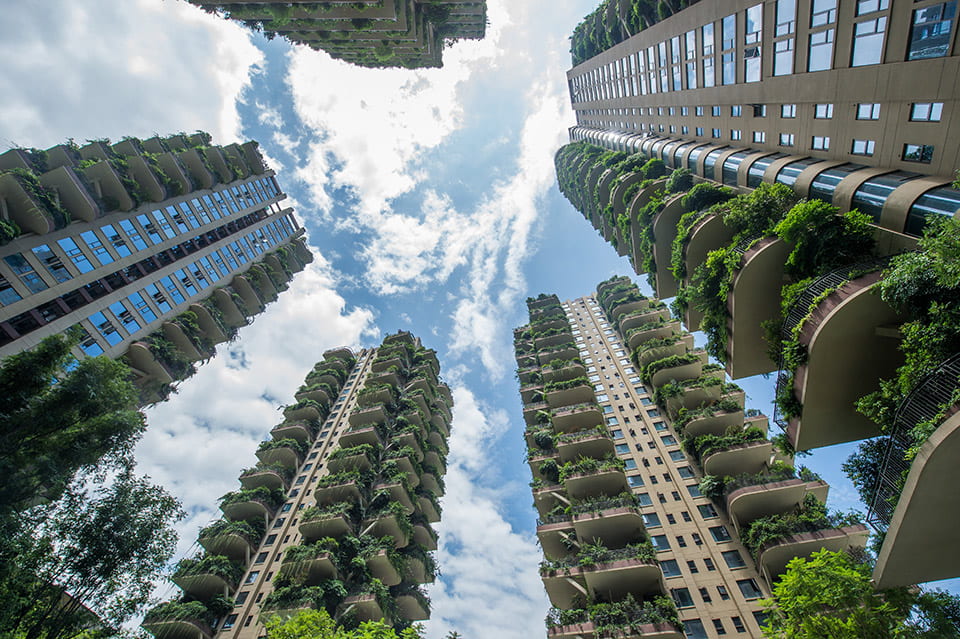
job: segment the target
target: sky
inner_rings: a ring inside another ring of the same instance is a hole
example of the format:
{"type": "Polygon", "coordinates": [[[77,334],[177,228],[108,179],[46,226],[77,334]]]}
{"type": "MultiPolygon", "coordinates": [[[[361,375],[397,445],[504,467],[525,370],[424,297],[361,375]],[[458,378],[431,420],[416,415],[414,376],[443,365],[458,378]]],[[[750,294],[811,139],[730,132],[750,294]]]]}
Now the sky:
{"type": "MultiPolygon", "coordinates": [[[[548,602],[536,569],[542,556],[537,544],[512,343],[512,328],[527,323],[525,297],[547,291],[568,299],[590,294],[598,282],[618,273],[649,288],[557,191],[552,158],[574,121],[566,91],[569,33],[598,0],[489,0],[487,38],[457,43],[446,51],[442,70],[363,70],[278,39],[272,41],[177,0],[46,0],[13,3],[4,8],[5,34],[0,43],[0,151],[9,146],[47,147],[65,141],[208,130],[219,144],[256,138],[304,227],[316,259],[271,306],[163,404],[148,410],[149,428],[137,450],[138,468],[181,500],[189,515],[179,526],[178,557],[193,555],[198,529],[218,518],[217,497],[236,488],[240,469],[254,464],[256,446],[282,418],[280,412],[323,351],[334,346],[373,347],[388,333],[409,329],[436,351],[455,402],[438,556],[442,576],[429,590],[433,605],[426,638],[439,639],[452,629],[469,638],[525,639],[543,635],[548,602]]],[[[842,509],[859,508],[855,492],[838,467],[856,445],[825,448],[802,461],[831,483],[830,506],[842,509]]],[[[741,380],[750,405],[770,413],[774,379],[741,380]]],[[[161,586],[159,595],[174,595],[173,587],[161,586]]]]}

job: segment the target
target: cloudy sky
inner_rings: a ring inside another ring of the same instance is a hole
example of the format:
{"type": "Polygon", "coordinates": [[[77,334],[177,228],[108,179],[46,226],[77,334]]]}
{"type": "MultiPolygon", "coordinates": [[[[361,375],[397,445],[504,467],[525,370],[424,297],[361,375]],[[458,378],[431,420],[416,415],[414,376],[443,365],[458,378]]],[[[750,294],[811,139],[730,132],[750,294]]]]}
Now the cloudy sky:
{"type": "MultiPolygon", "coordinates": [[[[539,559],[512,353],[512,327],[526,323],[525,297],[551,291],[566,299],[583,295],[612,274],[632,275],[628,262],[615,254],[556,190],[552,158],[573,121],[563,72],[569,67],[567,35],[597,0],[490,0],[486,40],[461,42],[446,51],[443,70],[363,70],[278,40],[271,41],[175,0],[33,0],[4,6],[5,36],[0,42],[0,150],[13,145],[46,147],[64,140],[209,130],[217,143],[258,139],[306,230],[317,259],[286,293],[165,404],[149,412],[150,429],[138,451],[139,467],[181,499],[191,516],[181,525],[181,554],[190,554],[198,528],[217,518],[216,497],[236,488],[239,470],[253,463],[257,444],[280,419],[278,407],[285,404],[322,351],[336,345],[373,346],[388,332],[411,330],[437,351],[456,403],[439,555],[442,577],[432,589],[433,618],[427,625],[429,639],[438,639],[454,628],[469,638],[525,639],[542,634],[547,601],[536,571],[539,559]]],[[[832,483],[831,506],[856,507],[856,495],[838,469],[850,446],[821,451],[806,462],[832,483]]],[[[774,380],[755,379],[744,384],[754,407],[768,410],[774,380]]]]}

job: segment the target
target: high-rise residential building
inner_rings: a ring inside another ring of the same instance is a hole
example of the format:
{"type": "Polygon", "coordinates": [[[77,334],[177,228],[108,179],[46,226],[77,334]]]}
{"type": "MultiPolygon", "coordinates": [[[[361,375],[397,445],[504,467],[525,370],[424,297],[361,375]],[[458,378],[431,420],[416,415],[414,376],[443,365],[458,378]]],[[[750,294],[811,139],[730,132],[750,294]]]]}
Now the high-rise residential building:
{"type": "Polygon", "coordinates": [[[75,355],[123,357],[130,363],[148,400],[163,396],[170,384],[192,374],[194,362],[211,357],[215,345],[228,339],[288,286],[288,281],[312,259],[292,210],[281,205],[285,196],[254,142],[215,147],[206,133],[140,140],[130,137],[112,145],[106,139],[79,146],[70,142],[45,150],[13,148],[0,157],[0,357],[31,348],[46,337],[79,325],[82,338],[75,355]]]}
{"type": "Polygon", "coordinates": [[[545,556],[540,572],[553,608],[548,617],[548,638],[567,639],[592,635],[601,619],[606,632],[618,621],[629,636],[665,639],[758,636],[765,616],[758,600],[770,596],[770,587],[792,557],[807,556],[819,548],[842,550],[863,548],[868,535],[864,524],[826,511],[827,485],[806,468],[794,468],[792,457],[767,437],[767,418],[744,408],[744,391],[726,380],[721,366],[711,363],[661,301],[644,298],[629,278],[617,277],[599,284],[596,294],[561,303],[555,294],[528,299],[530,323],[514,331],[534,501],[539,516],[537,534],[545,556]]]}
{"type": "Polygon", "coordinates": [[[318,2],[303,0],[288,2],[273,1],[252,3],[227,0],[188,0],[206,11],[239,21],[254,29],[262,31],[269,37],[281,36],[294,43],[325,51],[334,58],[365,67],[394,67],[417,68],[442,66],[442,53],[446,42],[461,39],[483,39],[486,28],[486,0],[362,0],[358,2],[318,2]]]}
{"type": "Polygon", "coordinates": [[[950,512],[947,474],[954,456],[956,361],[929,362],[901,389],[899,406],[882,425],[858,410],[857,403],[912,364],[903,358],[901,325],[919,317],[890,306],[877,292],[893,256],[912,250],[932,219],[957,218],[960,207],[958,139],[960,135],[958,71],[957,1],[783,0],[762,3],[721,0],[699,3],[636,28],[619,1],[604,2],[607,11],[580,25],[573,37],[574,68],[567,73],[577,123],[570,131],[572,143],[556,154],[558,181],[567,198],[640,274],[647,274],[659,298],[670,298],[689,329],[706,331],[708,349],[735,379],[777,371],[775,419],[797,451],[882,436],[886,447],[864,493],[871,524],[886,534],[873,577],[884,587],[960,576],[960,557],[948,532],[932,537],[929,530],[956,530],[936,513],[950,512]],[[776,228],[802,197],[811,201],[798,211],[816,211],[807,230],[776,228]],[[854,209],[869,216],[871,241],[842,215],[854,209]],[[823,241],[831,250],[800,260],[798,247],[823,241]],[[939,425],[914,456],[914,434],[939,425]]]}
{"type": "Polygon", "coordinates": [[[242,472],[239,489],[220,498],[223,517],[200,531],[198,557],[181,560],[171,579],[184,591],[182,597],[148,611],[143,626],[159,639],[252,639],[264,636],[264,621],[274,615],[288,617],[303,609],[325,609],[340,623],[350,626],[362,621],[384,619],[398,629],[429,617],[429,601],[419,586],[435,579],[437,536],[430,524],[439,522],[452,403],[451,392],[440,379],[436,354],[407,331],[387,336],[380,347],[353,354],[347,347],[327,351],[296,392],[297,403],[284,409],[284,421],[271,430],[272,438],[260,444],[257,465],[242,472]]]}

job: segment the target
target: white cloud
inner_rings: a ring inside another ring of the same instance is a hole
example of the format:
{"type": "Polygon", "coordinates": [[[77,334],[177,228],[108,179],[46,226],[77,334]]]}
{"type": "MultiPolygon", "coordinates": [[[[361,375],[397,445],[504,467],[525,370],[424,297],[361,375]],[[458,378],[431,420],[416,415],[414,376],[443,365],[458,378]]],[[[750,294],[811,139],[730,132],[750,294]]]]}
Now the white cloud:
{"type": "Polygon", "coordinates": [[[41,3],[19,2],[4,5],[4,36],[0,43],[0,56],[5,71],[0,78],[0,146],[13,145],[48,147],[71,137],[79,141],[102,137],[117,139],[126,135],[149,137],[155,134],[202,129],[210,132],[219,144],[241,139],[237,101],[249,84],[250,72],[262,61],[262,53],[252,44],[249,34],[238,25],[207,14],[184,2],[145,0],[102,0],[92,3],[63,0],[45,0],[41,3]]]}
{"type": "Polygon", "coordinates": [[[237,478],[243,467],[254,465],[256,444],[267,437],[270,429],[282,420],[278,406],[293,402],[293,395],[312,365],[322,357],[323,350],[342,345],[358,346],[361,337],[372,330],[372,313],[364,308],[346,311],[344,299],[334,290],[334,275],[325,260],[315,252],[316,260],[294,279],[290,288],[249,326],[241,329],[238,342],[218,348],[217,356],[181,385],[179,393],[148,411],[149,428],[137,449],[138,468],[180,498],[191,516],[177,527],[181,538],[179,555],[184,555],[196,540],[198,529],[219,516],[215,498],[238,487],[237,478]]]}
{"type": "Polygon", "coordinates": [[[507,434],[509,423],[502,411],[485,410],[470,390],[454,384],[454,418],[451,428],[449,468],[445,479],[447,490],[442,502],[443,516],[437,527],[441,539],[437,557],[443,576],[430,591],[433,614],[427,625],[427,639],[440,639],[453,629],[468,637],[496,637],[500,639],[525,639],[544,635],[543,618],[549,605],[538,572],[540,550],[534,538],[514,532],[498,506],[505,496],[527,488],[517,483],[503,484],[495,466],[502,461],[496,454],[499,438],[507,434]]]}

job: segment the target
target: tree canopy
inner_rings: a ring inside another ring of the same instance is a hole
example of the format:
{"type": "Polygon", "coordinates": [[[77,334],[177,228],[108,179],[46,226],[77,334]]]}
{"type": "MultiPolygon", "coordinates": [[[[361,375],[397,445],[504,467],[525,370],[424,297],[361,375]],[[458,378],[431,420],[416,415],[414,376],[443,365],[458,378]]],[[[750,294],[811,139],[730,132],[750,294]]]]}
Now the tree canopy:
{"type": "Polygon", "coordinates": [[[276,615],[266,621],[267,639],[421,639],[422,635],[419,628],[406,628],[398,633],[391,625],[383,621],[369,621],[361,623],[357,629],[349,630],[337,625],[326,610],[304,610],[286,620],[276,615]]]}

